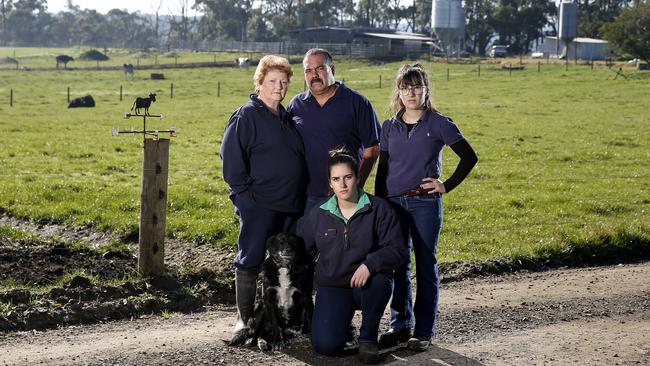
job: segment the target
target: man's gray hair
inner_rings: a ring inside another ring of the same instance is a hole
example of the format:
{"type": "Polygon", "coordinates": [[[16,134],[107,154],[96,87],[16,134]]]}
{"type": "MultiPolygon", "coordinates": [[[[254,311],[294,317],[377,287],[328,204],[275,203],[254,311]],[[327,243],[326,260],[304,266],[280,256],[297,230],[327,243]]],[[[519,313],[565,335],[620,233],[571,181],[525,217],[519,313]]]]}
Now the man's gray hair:
{"type": "Polygon", "coordinates": [[[312,48],[307,51],[303,59],[303,65],[304,65],[306,61],[310,56],[319,54],[325,56],[326,60],[326,65],[331,66],[333,63],[333,59],[331,55],[327,50],[320,48],[312,48]]]}

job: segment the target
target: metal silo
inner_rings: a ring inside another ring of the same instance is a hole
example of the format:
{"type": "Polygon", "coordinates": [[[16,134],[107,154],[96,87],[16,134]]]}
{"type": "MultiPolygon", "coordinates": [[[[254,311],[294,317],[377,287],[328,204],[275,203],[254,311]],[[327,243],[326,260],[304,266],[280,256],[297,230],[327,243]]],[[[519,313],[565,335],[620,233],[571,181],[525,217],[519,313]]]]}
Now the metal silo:
{"type": "Polygon", "coordinates": [[[577,36],[577,4],[571,0],[564,0],[560,3],[559,16],[559,26],[558,28],[559,38],[566,41],[570,41],[577,36]]]}
{"type": "Polygon", "coordinates": [[[436,35],[440,44],[447,54],[453,53],[454,49],[458,51],[462,50],[462,42],[464,37],[465,19],[465,13],[460,0],[434,0],[432,6],[432,28],[436,35]]]}
{"type": "MultiPolygon", "coordinates": [[[[573,39],[577,37],[577,12],[578,8],[577,3],[573,2],[573,0],[562,0],[559,7],[558,22],[558,48],[561,40],[562,40],[565,46],[564,50],[562,52],[560,57],[565,58],[568,63],[569,55],[569,45],[573,39]]],[[[576,55],[574,55],[577,60],[577,45],[574,45],[576,55]]]]}

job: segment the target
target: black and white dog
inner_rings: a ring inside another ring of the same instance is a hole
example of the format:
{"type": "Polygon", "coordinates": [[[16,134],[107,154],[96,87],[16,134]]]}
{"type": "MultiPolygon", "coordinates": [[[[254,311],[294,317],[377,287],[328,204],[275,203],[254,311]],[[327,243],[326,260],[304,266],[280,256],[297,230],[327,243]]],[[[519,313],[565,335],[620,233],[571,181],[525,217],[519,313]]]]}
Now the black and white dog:
{"type": "Polygon", "coordinates": [[[263,351],[271,349],[277,350],[285,346],[291,338],[300,332],[307,335],[311,329],[311,319],[313,312],[313,302],[312,298],[314,265],[312,259],[305,250],[303,241],[300,237],[289,234],[281,233],[269,238],[266,243],[268,254],[263,265],[261,293],[256,304],[254,315],[249,322],[249,328],[245,331],[235,335],[229,345],[251,345],[256,341],[259,349],[263,351]]]}

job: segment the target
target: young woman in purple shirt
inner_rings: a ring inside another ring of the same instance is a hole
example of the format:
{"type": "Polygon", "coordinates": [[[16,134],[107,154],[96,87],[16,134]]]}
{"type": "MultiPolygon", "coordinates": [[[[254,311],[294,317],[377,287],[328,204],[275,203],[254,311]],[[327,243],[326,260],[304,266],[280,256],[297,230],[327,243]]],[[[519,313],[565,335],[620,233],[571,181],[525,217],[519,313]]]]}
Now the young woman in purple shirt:
{"type": "Polygon", "coordinates": [[[396,115],[383,123],[380,140],[380,155],[376,181],[376,196],[387,198],[397,205],[401,206],[404,219],[409,229],[409,246],[415,253],[417,293],[414,306],[411,285],[411,260],[395,271],[390,329],[380,337],[380,346],[389,347],[405,342],[410,350],[423,351],[428,348],[435,333],[435,323],[437,314],[439,282],[436,256],[443,215],[443,202],[442,195],[448,193],[464,180],[478,160],[475,152],[452,119],[439,113],[431,101],[431,91],[426,70],[419,64],[411,65],[405,64],[397,73],[391,106],[396,115]],[[442,150],[446,144],[460,157],[459,163],[452,175],[444,182],[440,180],[442,169],[442,150]]]}

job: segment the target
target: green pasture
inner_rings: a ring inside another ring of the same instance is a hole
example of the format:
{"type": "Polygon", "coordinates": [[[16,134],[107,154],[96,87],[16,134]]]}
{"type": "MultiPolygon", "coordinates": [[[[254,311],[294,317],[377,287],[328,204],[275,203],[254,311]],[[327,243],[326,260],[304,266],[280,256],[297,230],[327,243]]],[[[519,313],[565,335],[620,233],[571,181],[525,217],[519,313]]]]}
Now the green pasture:
{"type": "MultiPolygon", "coordinates": [[[[445,217],[439,252],[442,261],[536,258],[551,253],[569,253],[594,243],[624,245],[650,242],[650,97],[650,79],[647,72],[624,69],[625,80],[606,67],[552,65],[529,60],[524,71],[502,71],[499,64],[483,65],[479,78],[476,65],[452,65],[424,62],[431,72],[436,106],[444,113],[452,116],[478,153],[480,161],[468,179],[445,198],[445,217]]],[[[141,177],[142,140],[132,135],[111,136],[111,128],[141,127],[139,121],[122,119],[135,98],[155,91],[158,96],[150,112],[165,114],[168,118],[147,123],[153,128],[165,129],[175,125],[179,134],[171,141],[167,235],[210,245],[235,245],[238,226],[221,173],[221,162],[218,153],[224,127],[232,111],[246,101],[252,89],[253,68],[163,69],[167,80],[155,81],[137,71],[134,80],[125,80],[122,71],[0,71],[0,211],[14,216],[94,227],[127,236],[137,231],[141,177]],[[92,94],[98,105],[94,109],[66,109],[67,87],[73,97],[92,94]],[[13,107],[9,107],[9,90],[13,89],[13,107]],[[170,98],[170,83],[174,83],[174,95],[170,98]],[[119,100],[120,85],[123,89],[123,101],[119,100]]],[[[382,121],[389,116],[390,83],[400,63],[377,64],[364,61],[344,61],[337,64],[337,78],[368,96],[382,121]]],[[[450,175],[458,161],[451,150],[444,150],[444,178],[450,175]]],[[[289,97],[304,89],[301,68],[297,65],[289,97]]],[[[375,178],[371,178],[366,189],[372,193],[375,178]]]]}
{"type": "MultiPolygon", "coordinates": [[[[121,49],[108,49],[106,53],[110,60],[97,62],[90,60],[82,60],[77,57],[91,48],[79,47],[63,49],[45,48],[22,48],[0,47],[0,70],[31,69],[56,68],[56,56],[64,54],[74,57],[74,61],[70,61],[67,65],[68,69],[113,66],[119,67],[128,63],[138,66],[170,65],[186,63],[202,63],[230,61],[232,62],[239,57],[247,57],[260,58],[260,53],[220,52],[185,52],[172,50],[167,52],[121,49]],[[18,67],[15,63],[7,61],[7,57],[14,59],[19,62],[18,67]]],[[[104,49],[98,48],[100,52],[104,53],[104,49]]],[[[59,66],[63,70],[63,63],[59,66]]]]}

